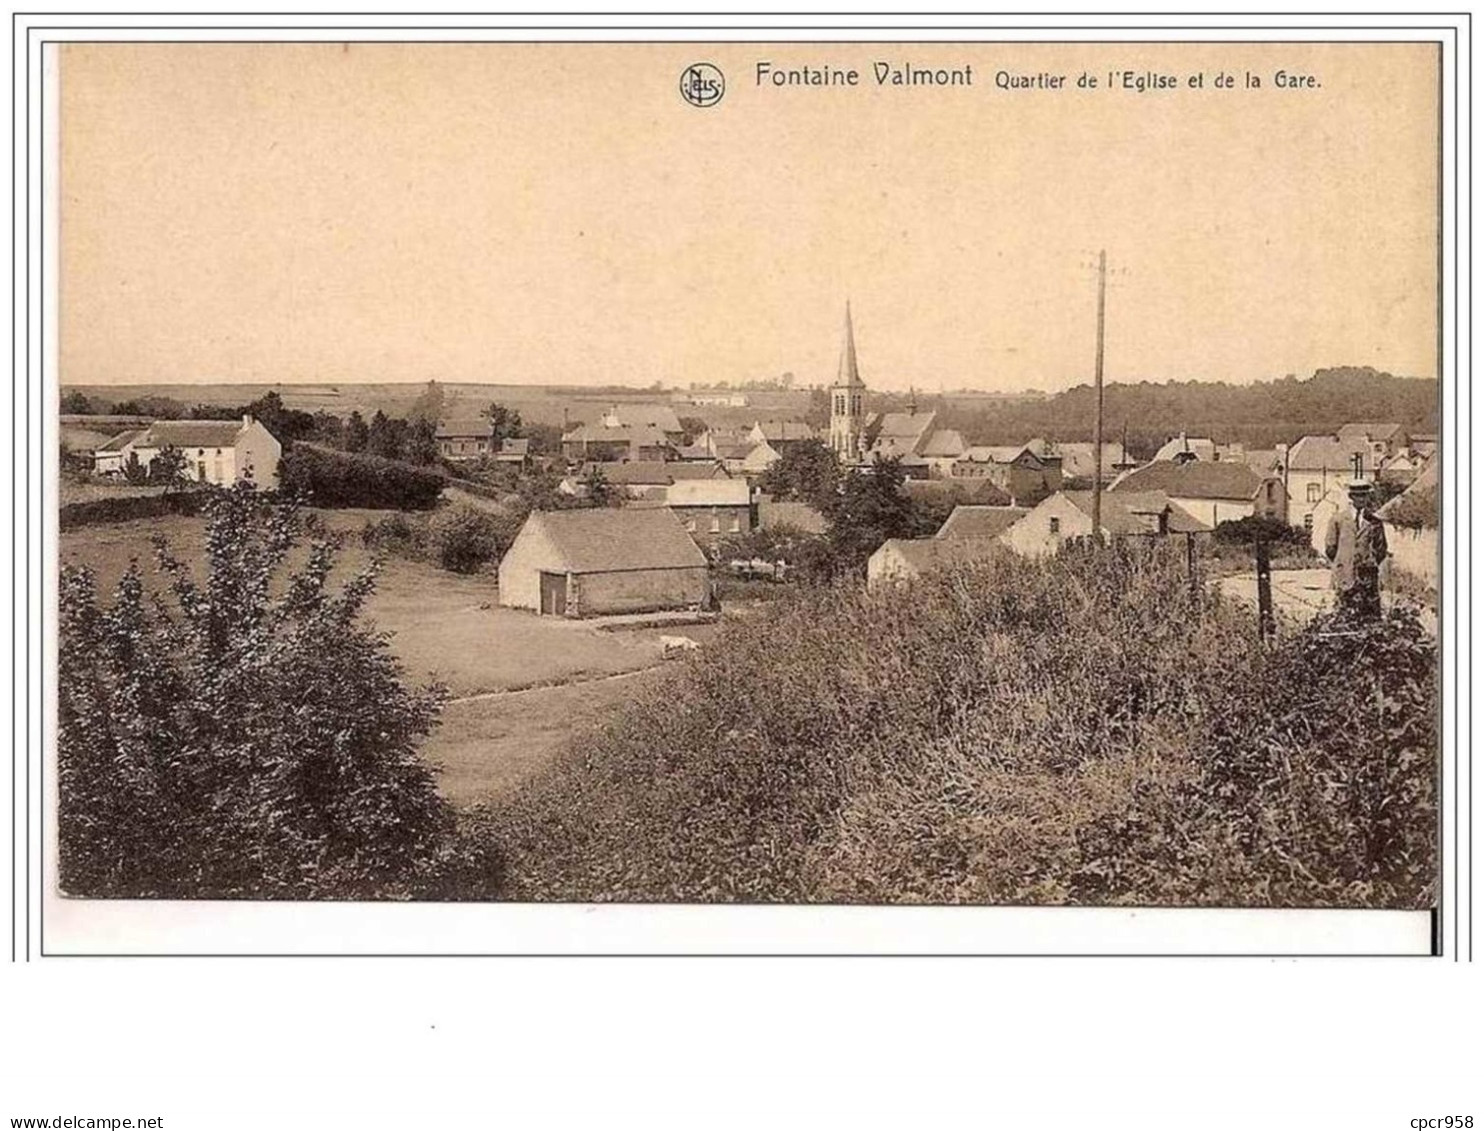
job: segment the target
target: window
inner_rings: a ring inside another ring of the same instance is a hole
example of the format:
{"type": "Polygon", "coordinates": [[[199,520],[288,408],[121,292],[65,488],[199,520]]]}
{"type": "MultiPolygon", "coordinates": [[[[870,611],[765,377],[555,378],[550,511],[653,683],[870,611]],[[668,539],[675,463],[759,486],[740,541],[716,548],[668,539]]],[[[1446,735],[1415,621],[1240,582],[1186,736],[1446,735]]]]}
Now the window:
{"type": "Polygon", "coordinates": [[[688,517],[686,520],[686,528],[688,532],[695,533],[697,529],[696,519],[693,517],[688,517]]]}
{"type": "Polygon", "coordinates": [[[731,519],[730,526],[730,533],[741,533],[741,523],[740,516],[734,514],[731,519]]]}
{"type": "Polygon", "coordinates": [[[1317,483],[1309,483],[1306,488],[1306,501],[1309,503],[1316,503],[1320,501],[1322,496],[1322,485],[1317,483]]]}
{"type": "Polygon", "coordinates": [[[1312,513],[1304,514],[1304,527],[1307,532],[1312,532],[1314,524],[1314,517],[1312,513]]]}
{"type": "Polygon", "coordinates": [[[721,526],[720,517],[717,513],[713,511],[711,516],[710,527],[710,532],[714,534],[721,532],[721,526]]]}
{"type": "Polygon", "coordinates": [[[1051,517],[1049,520],[1049,532],[1054,535],[1058,535],[1060,532],[1060,517],[1051,517]]]}

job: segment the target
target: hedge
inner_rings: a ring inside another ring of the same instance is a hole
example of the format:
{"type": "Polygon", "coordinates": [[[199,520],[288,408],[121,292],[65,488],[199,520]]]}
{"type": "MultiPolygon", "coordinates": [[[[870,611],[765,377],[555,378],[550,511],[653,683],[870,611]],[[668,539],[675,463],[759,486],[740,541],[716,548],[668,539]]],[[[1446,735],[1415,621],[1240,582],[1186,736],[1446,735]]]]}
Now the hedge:
{"type": "Polygon", "coordinates": [[[96,524],[114,523],[170,515],[197,515],[213,492],[201,490],[193,490],[166,494],[122,496],[68,504],[61,507],[59,513],[59,529],[63,531],[96,524]]]}
{"type": "Polygon", "coordinates": [[[446,478],[437,471],[361,453],[351,453],[300,442],[285,451],[280,466],[280,484],[285,491],[301,493],[314,505],[322,507],[351,507],[381,509],[428,509],[436,503],[446,482],[446,478]]]}

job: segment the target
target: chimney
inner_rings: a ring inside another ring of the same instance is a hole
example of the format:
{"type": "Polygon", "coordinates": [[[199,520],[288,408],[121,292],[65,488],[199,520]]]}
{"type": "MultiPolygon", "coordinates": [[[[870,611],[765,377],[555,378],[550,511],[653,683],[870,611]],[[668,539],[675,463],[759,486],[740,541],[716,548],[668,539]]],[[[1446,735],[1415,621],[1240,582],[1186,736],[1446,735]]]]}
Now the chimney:
{"type": "Polygon", "coordinates": [[[254,417],[250,414],[243,414],[242,423],[244,427],[251,426],[254,422],[254,417]]]}

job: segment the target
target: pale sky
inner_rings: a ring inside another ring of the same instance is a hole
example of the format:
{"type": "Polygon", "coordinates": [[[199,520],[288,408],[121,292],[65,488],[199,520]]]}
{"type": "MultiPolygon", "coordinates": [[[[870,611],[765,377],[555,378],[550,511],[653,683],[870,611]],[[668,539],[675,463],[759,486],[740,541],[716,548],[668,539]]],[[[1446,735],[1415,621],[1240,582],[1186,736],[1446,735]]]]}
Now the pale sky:
{"type": "Polygon", "coordinates": [[[64,383],[451,381],[645,384],[796,376],[805,383],[833,378],[845,299],[852,300],[862,376],[874,388],[1059,389],[1091,378],[1097,248],[1106,247],[1114,269],[1108,298],[1107,375],[1110,380],[1254,380],[1351,363],[1413,376],[1437,376],[1437,54],[1431,45],[354,45],[75,45],[62,48],[61,376],[64,383]],[[877,88],[875,60],[974,69],[972,87],[877,88]],[[1175,92],[1077,91],[1076,75],[1113,69],[1174,73],[1183,83],[1175,92]],[[856,68],[857,88],[756,86],[757,65],[856,68]],[[727,93],[714,108],[694,108],[679,97],[680,72],[703,59],[725,72],[727,93]],[[1068,75],[1063,90],[997,90],[997,70],[1068,75]],[[1274,90],[1277,68],[1318,75],[1319,90],[1274,90]],[[1211,88],[1220,69],[1236,74],[1238,90],[1211,88]],[[1240,87],[1247,69],[1263,78],[1260,91],[1240,87]],[[1203,91],[1183,85],[1194,71],[1207,75],[1203,91]]]}

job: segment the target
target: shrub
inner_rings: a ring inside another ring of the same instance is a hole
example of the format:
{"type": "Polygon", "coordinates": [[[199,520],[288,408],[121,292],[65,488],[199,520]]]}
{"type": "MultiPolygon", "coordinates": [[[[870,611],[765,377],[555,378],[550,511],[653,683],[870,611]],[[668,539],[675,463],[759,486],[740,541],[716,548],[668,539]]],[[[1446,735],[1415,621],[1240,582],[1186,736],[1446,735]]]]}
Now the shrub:
{"type": "Polygon", "coordinates": [[[777,601],[766,621],[726,625],[720,638],[500,808],[495,828],[513,897],[577,899],[1429,906],[1434,875],[1432,645],[1405,620],[1391,619],[1367,641],[1287,624],[1274,645],[1259,642],[1249,612],[1207,588],[1190,589],[1178,548],[1120,543],[1032,563],[1004,553],[880,591],[840,585],[777,601]]]}
{"type": "Polygon", "coordinates": [[[413,560],[423,560],[427,555],[427,523],[399,512],[374,520],[368,521],[361,534],[363,543],[367,548],[413,560]]]}
{"type": "Polygon", "coordinates": [[[513,538],[507,531],[504,524],[495,516],[467,505],[455,505],[437,510],[430,519],[427,539],[430,552],[442,568],[459,573],[472,573],[501,556],[513,538]]]}
{"type": "Polygon", "coordinates": [[[446,481],[438,472],[367,454],[344,452],[298,441],[284,452],[280,465],[280,484],[287,491],[301,493],[314,505],[324,507],[358,507],[384,509],[426,509],[435,505],[446,481]]]}
{"type": "Polygon", "coordinates": [[[293,504],[242,488],[212,494],[208,507],[206,576],[199,580],[158,541],[157,554],[172,591],[149,600],[136,569],[124,575],[111,606],[99,605],[88,569],[65,568],[61,584],[59,647],[59,824],[61,883],[67,894],[92,897],[255,898],[402,896],[444,890],[452,874],[469,894],[493,873],[487,852],[465,839],[414,748],[435,723],[443,692],[407,688],[382,636],[359,625],[359,614],[374,585],[367,571],[333,592],[327,583],[335,558],[328,542],[311,541],[304,564],[280,585],[274,582],[300,534],[293,504]]]}
{"type": "Polygon", "coordinates": [[[199,513],[215,491],[198,489],[169,494],[120,496],[62,505],[59,510],[59,529],[64,531],[97,524],[121,522],[172,515],[194,515],[199,513]]]}
{"type": "Polygon", "coordinates": [[[1220,542],[1250,547],[1254,542],[1262,541],[1279,546],[1306,547],[1310,544],[1307,531],[1275,518],[1250,515],[1238,520],[1228,520],[1215,525],[1214,538],[1220,542]]]}

